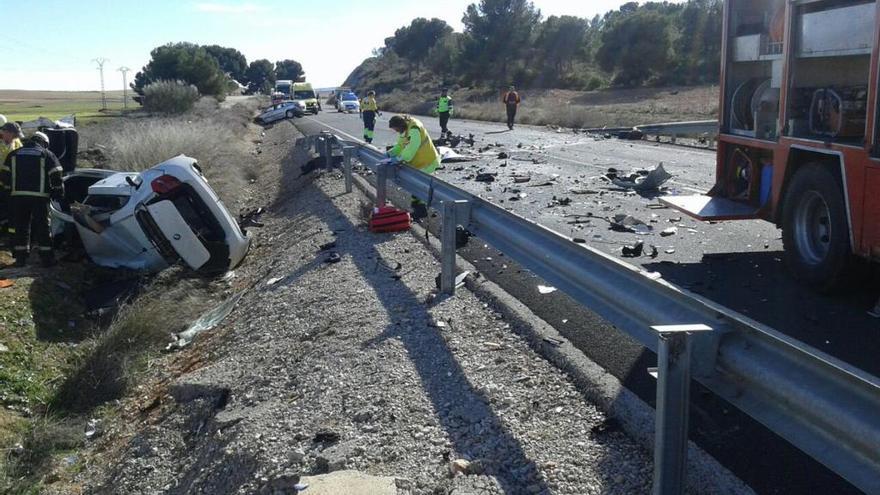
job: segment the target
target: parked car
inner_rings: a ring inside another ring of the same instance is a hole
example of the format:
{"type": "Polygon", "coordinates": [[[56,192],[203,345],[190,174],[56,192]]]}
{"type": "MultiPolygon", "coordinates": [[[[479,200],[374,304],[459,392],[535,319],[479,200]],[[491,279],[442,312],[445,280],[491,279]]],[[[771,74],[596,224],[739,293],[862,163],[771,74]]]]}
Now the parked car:
{"type": "Polygon", "coordinates": [[[225,272],[237,266],[248,252],[250,241],[205,179],[195,159],[179,155],[142,172],[121,172],[99,169],[79,169],[64,177],[65,199],[51,202],[50,211],[54,232],[58,238],[79,239],[90,259],[100,266],[150,271],[158,271],[180,261],[195,271],[205,274],[213,274],[225,272]]]}
{"type": "Polygon", "coordinates": [[[275,104],[265,110],[256,117],[255,121],[260,124],[267,124],[286,119],[290,119],[296,117],[301,117],[305,115],[305,107],[302,102],[289,100],[275,104]]]}
{"type": "Polygon", "coordinates": [[[348,113],[353,112],[360,112],[360,104],[357,96],[353,93],[349,92],[342,95],[336,103],[337,111],[340,112],[344,112],[348,113]]]}

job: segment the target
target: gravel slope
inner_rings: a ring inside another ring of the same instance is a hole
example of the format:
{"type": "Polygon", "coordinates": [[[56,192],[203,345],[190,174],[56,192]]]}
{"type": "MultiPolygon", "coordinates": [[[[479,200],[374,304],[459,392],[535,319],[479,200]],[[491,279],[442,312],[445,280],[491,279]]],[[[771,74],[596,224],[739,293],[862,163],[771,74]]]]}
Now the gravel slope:
{"type": "MultiPolygon", "coordinates": [[[[565,375],[537,355],[501,316],[464,289],[455,298],[436,297],[433,285],[440,264],[409,234],[378,235],[367,232],[361,213],[366,200],[358,193],[343,195],[341,178],[332,172],[299,178],[303,155],[268,142],[288,139],[293,131],[285,124],[268,131],[259,159],[285,165],[273,175],[282,186],[245,265],[238,270],[232,287],[248,290],[231,315],[217,330],[174,357],[154,381],[127,407],[137,426],[115,433],[96,449],[109,468],[86,472],[82,482],[86,493],[292,493],[297,476],[346,469],[398,478],[398,493],[431,494],[557,493],[562,494],[649,493],[652,467],[649,456],[584,399],[565,375]],[[451,477],[450,461],[469,460],[455,464],[465,473],[451,477]],[[342,259],[337,263],[326,263],[334,251],[342,259]],[[320,249],[333,241],[335,248],[320,249]]],[[[261,180],[264,200],[276,195],[271,181],[261,180]]]]}

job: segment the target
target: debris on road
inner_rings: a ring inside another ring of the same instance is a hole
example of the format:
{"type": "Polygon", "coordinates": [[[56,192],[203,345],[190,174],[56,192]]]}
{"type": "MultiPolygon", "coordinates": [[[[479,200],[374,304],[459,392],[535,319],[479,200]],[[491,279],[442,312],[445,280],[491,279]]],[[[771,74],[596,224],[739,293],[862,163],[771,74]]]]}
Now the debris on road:
{"type": "Polygon", "coordinates": [[[532,177],[528,176],[520,176],[514,175],[516,176],[513,176],[514,183],[525,183],[530,181],[532,177]]]}
{"type": "Polygon", "coordinates": [[[328,256],[324,261],[324,262],[328,264],[332,264],[337,263],[341,261],[341,256],[336,252],[330,252],[328,256]]]}
{"type": "Polygon", "coordinates": [[[285,278],[283,277],[274,277],[267,280],[266,284],[267,286],[271,286],[276,284],[285,278]]]}
{"type": "Polygon", "coordinates": [[[475,157],[460,154],[455,151],[449,147],[441,146],[436,148],[440,155],[441,163],[449,163],[464,162],[473,161],[475,157]]]}
{"type": "Polygon", "coordinates": [[[558,206],[567,206],[571,205],[572,201],[570,198],[566,197],[562,198],[558,198],[557,196],[553,196],[552,201],[546,207],[551,208],[558,206]]]}
{"type": "Polygon", "coordinates": [[[573,194],[580,195],[586,195],[599,194],[599,191],[591,189],[570,189],[569,192],[573,194]]]}
{"type": "Polygon", "coordinates": [[[481,182],[490,183],[495,181],[498,173],[478,173],[474,179],[477,182],[481,182]]]}
{"type": "Polygon", "coordinates": [[[676,227],[670,227],[660,232],[660,236],[664,237],[676,235],[678,231],[676,227]]]}
{"type": "Polygon", "coordinates": [[[634,245],[630,246],[622,246],[622,253],[623,257],[630,258],[640,257],[642,254],[644,249],[644,245],[643,241],[637,241],[634,245]]]}
{"type": "Polygon", "coordinates": [[[622,214],[616,214],[610,222],[611,228],[613,231],[634,233],[642,235],[648,234],[652,232],[653,228],[644,222],[630,215],[622,214]]]}
{"type": "Polygon", "coordinates": [[[550,286],[538,285],[538,290],[540,294],[544,294],[544,295],[552,293],[558,290],[557,289],[557,288],[550,286]]]}
{"type": "Polygon", "coordinates": [[[10,279],[4,279],[0,280],[0,289],[7,288],[11,287],[15,285],[15,281],[10,279]]]}
{"type": "Polygon", "coordinates": [[[640,171],[626,178],[622,178],[617,174],[613,177],[608,176],[611,180],[613,184],[621,188],[634,190],[639,192],[654,191],[658,189],[673,176],[664,169],[662,162],[655,169],[649,172],[640,171]]]}
{"type": "Polygon", "coordinates": [[[177,334],[172,335],[174,340],[165,348],[169,351],[183,348],[193,341],[195,337],[204,332],[212,329],[226,318],[232,311],[246,291],[241,291],[230,297],[225,301],[211,310],[205,313],[199,318],[186,330],[177,334]]]}

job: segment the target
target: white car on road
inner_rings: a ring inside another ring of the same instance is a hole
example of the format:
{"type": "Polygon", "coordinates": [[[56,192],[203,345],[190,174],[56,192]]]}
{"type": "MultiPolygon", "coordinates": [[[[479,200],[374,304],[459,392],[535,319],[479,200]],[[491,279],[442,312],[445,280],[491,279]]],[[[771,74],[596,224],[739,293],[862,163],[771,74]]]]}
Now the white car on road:
{"type": "Polygon", "coordinates": [[[99,169],[80,169],[64,177],[65,197],[63,201],[53,201],[50,208],[54,233],[59,234],[66,231],[77,235],[90,259],[98,265],[114,268],[127,268],[135,270],[158,271],[180,261],[199,273],[214,274],[226,272],[239,264],[248,252],[250,241],[205,179],[195,159],[179,155],[142,172],[121,172],[99,169]]]}
{"type": "Polygon", "coordinates": [[[256,122],[260,124],[267,124],[286,119],[291,119],[295,117],[301,117],[305,115],[305,106],[301,101],[287,100],[276,104],[266,109],[255,118],[256,122]]]}
{"type": "Polygon", "coordinates": [[[336,103],[337,111],[340,112],[353,113],[351,112],[360,113],[360,104],[357,96],[353,93],[347,93],[342,95],[336,103]]]}

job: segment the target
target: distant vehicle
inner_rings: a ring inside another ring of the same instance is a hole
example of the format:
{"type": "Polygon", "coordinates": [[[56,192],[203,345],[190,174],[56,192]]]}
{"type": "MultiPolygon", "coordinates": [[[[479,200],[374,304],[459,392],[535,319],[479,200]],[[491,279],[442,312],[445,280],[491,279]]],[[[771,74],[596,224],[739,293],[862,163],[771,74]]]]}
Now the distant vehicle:
{"type": "Polygon", "coordinates": [[[329,103],[331,101],[338,110],[338,104],[341,100],[342,95],[353,92],[351,88],[342,86],[344,87],[338,87],[334,89],[330,97],[329,103]]]}
{"type": "Polygon", "coordinates": [[[283,101],[272,106],[266,109],[254,119],[257,124],[267,124],[285,119],[291,119],[295,117],[304,117],[306,109],[304,103],[297,101],[283,101]]]}
{"type": "Polygon", "coordinates": [[[202,274],[222,273],[236,267],[249,251],[250,241],[205,179],[195,159],[184,155],[179,155],[142,172],[122,172],[100,169],[79,169],[64,177],[65,199],[51,202],[50,214],[56,235],[65,232],[77,235],[91,260],[100,266],[157,272],[181,260],[190,268],[202,274]]]}
{"type": "Polygon", "coordinates": [[[273,93],[280,93],[283,97],[284,100],[291,99],[291,94],[294,82],[291,80],[277,80],[274,89],[273,93]]]}
{"type": "Polygon", "coordinates": [[[348,113],[353,112],[360,112],[360,103],[358,98],[356,94],[350,92],[345,94],[341,95],[340,99],[336,102],[336,107],[338,112],[344,112],[348,113]]]}
{"type": "Polygon", "coordinates": [[[317,115],[321,109],[321,106],[318,97],[311,84],[306,82],[298,82],[293,84],[293,93],[290,99],[303,102],[306,108],[306,111],[317,115]]]}

